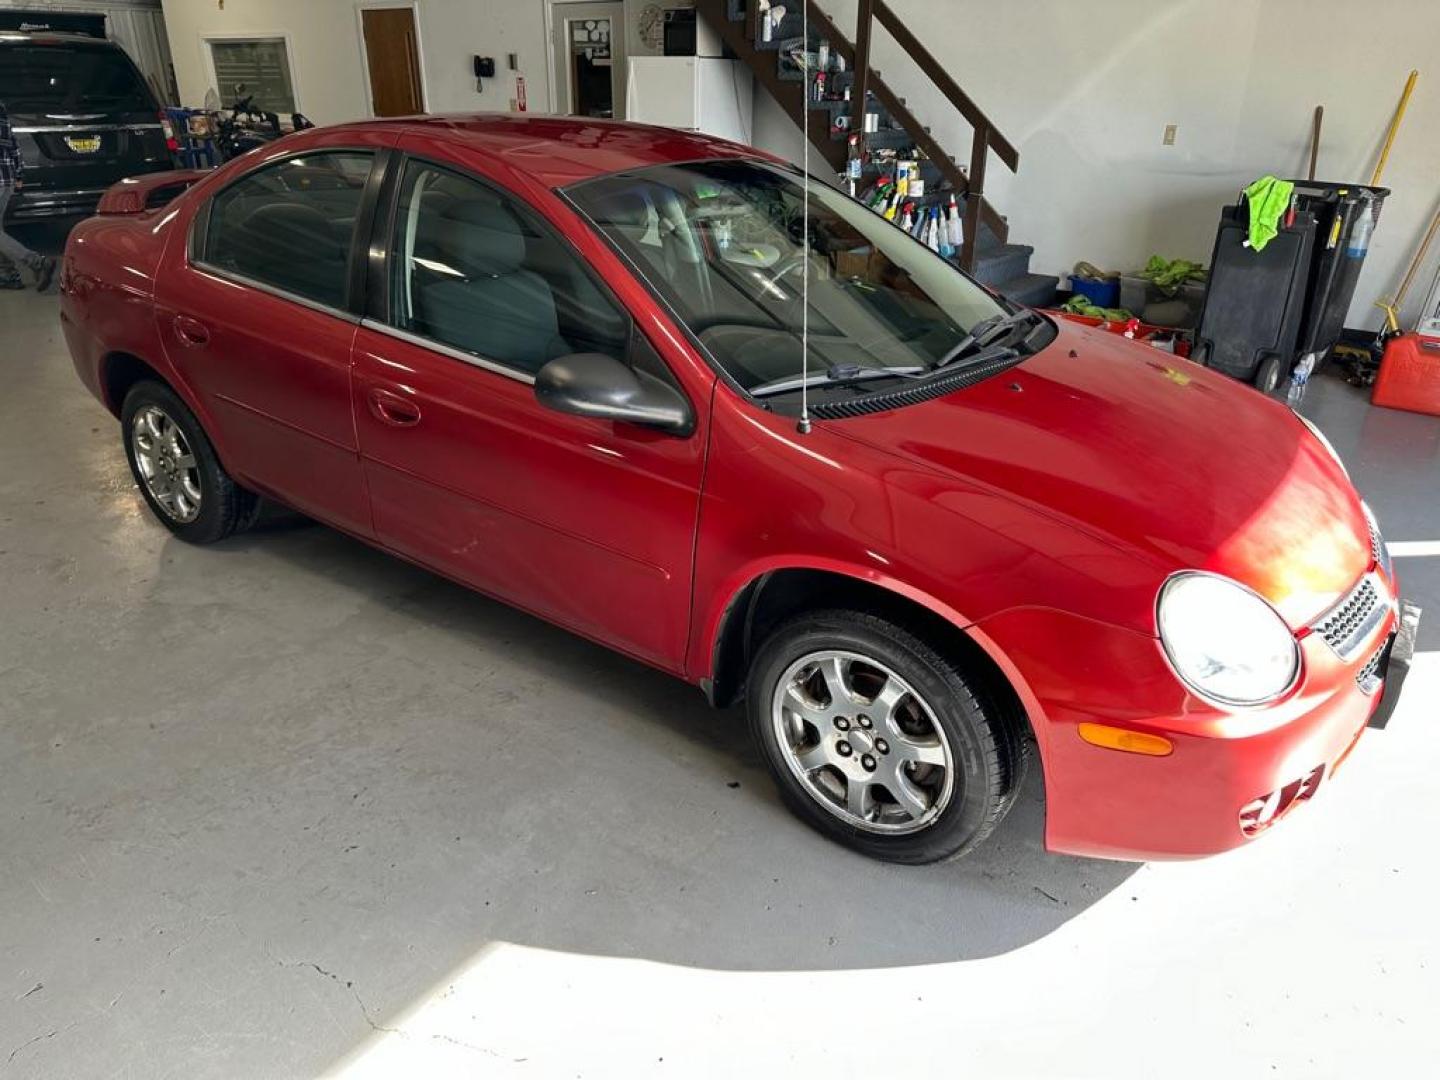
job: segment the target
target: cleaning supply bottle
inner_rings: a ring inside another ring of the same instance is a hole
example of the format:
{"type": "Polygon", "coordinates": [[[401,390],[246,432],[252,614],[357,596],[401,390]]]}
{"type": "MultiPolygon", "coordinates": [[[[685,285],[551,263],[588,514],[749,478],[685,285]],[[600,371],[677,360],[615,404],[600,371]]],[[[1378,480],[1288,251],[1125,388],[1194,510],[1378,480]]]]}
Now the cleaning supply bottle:
{"type": "Polygon", "coordinates": [[[963,225],[956,199],[953,192],[949,197],[946,213],[946,220],[949,243],[951,247],[957,251],[963,247],[963,225]]]}
{"type": "Polygon", "coordinates": [[[908,232],[912,230],[914,224],[913,209],[913,203],[906,202],[900,216],[899,227],[908,232]]]}
{"type": "Polygon", "coordinates": [[[1296,365],[1291,374],[1291,383],[1286,395],[1287,403],[1292,409],[1298,407],[1304,399],[1308,384],[1308,380],[1314,368],[1317,358],[1313,352],[1304,356],[1296,365]]]}
{"type": "Polygon", "coordinates": [[[1373,200],[1366,194],[1363,199],[1363,206],[1352,228],[1345,255],[1350,258],[1365,258],[1375,224],[1375,215],[1373,209],[1373,200]]]}
{"type": "Polygon", "coordinates": [[[933,206],[929,209],[928,224],[925,235],[925,242],[933,251],[940,252],[941,248],[940,241],[939,212],[937,207],[933,206]]]}

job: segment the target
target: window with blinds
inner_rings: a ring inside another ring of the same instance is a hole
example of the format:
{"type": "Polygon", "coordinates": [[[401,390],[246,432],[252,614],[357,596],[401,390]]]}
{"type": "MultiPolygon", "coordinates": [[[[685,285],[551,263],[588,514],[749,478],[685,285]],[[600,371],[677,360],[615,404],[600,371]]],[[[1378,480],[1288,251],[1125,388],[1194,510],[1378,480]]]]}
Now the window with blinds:
{"type": "Polygon", "coordinates": [[[239,96],[236,91],[237,84],[245,84],[245,95],[253,95],[258,108],[280,114],[294,113],[297,109],[286,43],[283,38],[213,40],[209,42],[221,102],[227,106],[239,96]]]}

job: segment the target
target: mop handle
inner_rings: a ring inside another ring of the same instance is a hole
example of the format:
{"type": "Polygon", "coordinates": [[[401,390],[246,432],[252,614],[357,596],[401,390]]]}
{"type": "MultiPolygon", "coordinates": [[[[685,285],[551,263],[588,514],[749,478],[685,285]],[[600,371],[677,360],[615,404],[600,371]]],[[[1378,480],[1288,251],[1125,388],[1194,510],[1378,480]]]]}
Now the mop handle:
{"type": "Polygon", "coordinates": [[[1383,149],[1369,185],[1374,187],[1379,185],[1385,167],[1400,124],[1403,118],[1419,74],[1418,70],[1412,70],[1409,75],[1394,116],[1391,122],[1383,149]]]}

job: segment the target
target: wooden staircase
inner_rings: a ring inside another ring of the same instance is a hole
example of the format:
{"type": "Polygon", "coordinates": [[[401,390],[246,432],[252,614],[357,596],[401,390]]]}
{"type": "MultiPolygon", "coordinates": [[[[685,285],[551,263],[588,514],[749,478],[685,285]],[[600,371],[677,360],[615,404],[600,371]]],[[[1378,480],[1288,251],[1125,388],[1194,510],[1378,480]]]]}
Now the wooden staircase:
{"type": "Polygon", "coordinates": [[[991,152],[1012,171],[1018,168],[1018,152],[883,0],[860,0],[855,41],[851,41],[813,0],[773,0],[787,9],[785,17],[766,41],[757,0],[695,0],[696,13],[716,31],[729,50],[752,70],[758,81],[799,126],[809,109],[810,141],[820,158],[838,175],[845,171],[850,155],[849,135],[858,134],[863,167],[856,189],[861,198],[883,175],[893,172],[895,158],[919,158],[927,195],[918,201],[922,210],[955,196],[964,216],[964,243],[953,259],[978,280],[1020,303],[1041,307],[1054,302],[1057,277],[1030,273],[1031,246],[1010,242],[1008,224],[984,195],[984,179],[991,152]],[[963,167],[938,142],[869,63],[873,27],[878,21],[974,130],[969,163],[963,167]],[[799,50],[815,53],[822,42],[844,61],[844,73],[826,72],[826,97],[815,101],[813,79],[792,59],[799,50]],[[810,41],[804,41],[801,3],[809,4],[810,41]],[[878,130],[864,133],[865,113],[876,114],[878,130]]]}

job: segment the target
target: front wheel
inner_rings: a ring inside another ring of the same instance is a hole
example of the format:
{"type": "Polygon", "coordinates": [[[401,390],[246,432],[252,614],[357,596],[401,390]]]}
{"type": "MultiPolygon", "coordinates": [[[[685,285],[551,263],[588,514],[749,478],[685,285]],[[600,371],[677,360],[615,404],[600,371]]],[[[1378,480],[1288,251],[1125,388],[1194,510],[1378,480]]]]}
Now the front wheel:
{"type": "Polygon", "coordinates": [[[1013,718],[1002,716],[953,663],[904,628],[864,612],[834,610],[804,615],[780,626],[761,647],[752,666],[748,707],[752,732],[788,805],[802,819],[826,835],[870,857],[904,863],[927,863],[964,855],[984,840],[1004,816],[1020,783],[1026,755],[1013,718]]]}

